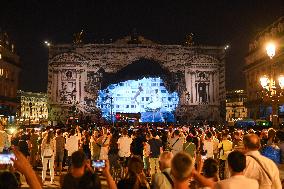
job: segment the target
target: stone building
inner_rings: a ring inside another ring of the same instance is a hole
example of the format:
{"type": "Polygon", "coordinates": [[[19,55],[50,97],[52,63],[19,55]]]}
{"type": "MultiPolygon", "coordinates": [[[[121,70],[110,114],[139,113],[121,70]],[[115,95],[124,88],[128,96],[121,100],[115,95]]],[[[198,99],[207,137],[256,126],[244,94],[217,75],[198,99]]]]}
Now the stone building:
{"type": "Polygon", "coordinates": [[[245,107],[246,99],[247,99],[246,94],[244,90],[234,90],[230,91],[227,91],[226,94],[226,121],[230,124],[234,124],[237,120],[241,120],[245,118],[247,118],[247,108],[245,107]]]}
{"type": "Polygon", "coordinates": [[[47,93],[41,93],[25,92],[20,90],[17,95],[20,102],[20,110],[19,114],[18,119],[22,124],[26,125],[31,124],[35,124],[46,123],[48,118],[47,93]]]}
{"type": "Polygon", "coordinates": [[[0,121],[4,125],[14,122],[15,117],[18,106],[16,95],[18,88],[19,81],[20,65],[21,67],[19,57],[16,53],[13,45],[10,40],[6,32],[0,32],[0,121]]]}
{"type": "MultiPolygon", "coordinates": [[[[248,116],[254,119],[264,119],[271,120],[272,108],[278,111],[279,107],[284,104],[284,100],[283,95],[280,94],[275,100],[273,95],[264,95],[262,87],[260,83],[260,77],[264,75],[268,76],[270,78],[284,74],[284,50],[283,46],[284,42],[284,17],[281,17],[262,31],[256,35],[254,39],[250,42],[249,47],[249,51],[245,59],[245,66],[244,70],[246,81],[247,100],[248,116]],[[267,55],[265,47],[268,42],[274,41],[277,47],[275,56],[271,60],[267,55]]],[[[275,88],[277,91],[280,87],[276,84],[275,88]]],[[[274,78],[278,83],[278,78],[274,78]]]]}
{"type": "Polygon", "coordinates": [[[115,76],[132,65],[145,61],[152,63],[148,68],[143,68],[143,73],[148,70],[151,71],[151,66],[159,65],[164,71],[165,75],[165,84],[167,88],[178,93],[180,99],[179,104],[175,112],[176,116],[182,121],[196,120],[225,121],[225,52],[224,47],[204,46],[162,45],[146,39],[141,36],[128,36],[109,44],[66,44],[50,46],[49,52],[48,83],[48,98],[50,105],[50,114],[53,120],[63,119],[70,109],[70,107],[74,107],[84,115],[92,115],[97,111],[96,102],[99,90],[106,87],[106,83],[111,84],[106,78],[110,75],[115,76]]]}

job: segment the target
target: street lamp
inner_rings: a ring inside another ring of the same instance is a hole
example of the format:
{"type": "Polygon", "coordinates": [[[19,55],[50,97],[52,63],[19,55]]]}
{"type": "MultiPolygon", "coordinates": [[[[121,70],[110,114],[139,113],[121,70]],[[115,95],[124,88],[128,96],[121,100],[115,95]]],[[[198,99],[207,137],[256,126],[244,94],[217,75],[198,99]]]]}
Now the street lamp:
{"type": "Polygon", "coordinates": [[[267,54],[270,58],[271,59],[275,56],[276,48],[276,46],[274,42],[269,42],[268,44],[267,42],[266,48],[266,52],[267,54]]]}

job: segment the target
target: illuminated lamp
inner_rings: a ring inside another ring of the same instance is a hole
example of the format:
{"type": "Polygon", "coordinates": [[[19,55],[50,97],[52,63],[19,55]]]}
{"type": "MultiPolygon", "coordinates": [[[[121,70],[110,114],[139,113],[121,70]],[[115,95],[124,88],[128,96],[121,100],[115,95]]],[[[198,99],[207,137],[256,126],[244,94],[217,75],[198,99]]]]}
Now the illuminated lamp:
{"type": "Polygon", "coordinates": [[[283,89],[284,89],[284,76],[282,75],[280,75],[278,79],[280,88],[283,89]]]}
{"type": "Polygon", "coordinates": [[[275,43],[271,42],[269,42],[266,46],[266,52],[267,54],[270,58],[271,60],[275,55],[276,47],[275,43]]]}
{"type": "Polygon", "coordinates": [[[262,76],[260,79],[260,83],[263,88],[266,89],[269,83],[269,78],[266,76],[262,76]]]}

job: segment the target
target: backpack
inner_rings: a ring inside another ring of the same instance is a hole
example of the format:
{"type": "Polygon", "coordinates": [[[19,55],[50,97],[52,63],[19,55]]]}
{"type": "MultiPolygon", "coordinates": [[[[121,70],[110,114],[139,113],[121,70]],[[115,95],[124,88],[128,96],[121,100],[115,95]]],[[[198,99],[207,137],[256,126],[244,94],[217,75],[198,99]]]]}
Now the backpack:
{"type": "Polygon", "coordinates": [[[275,163],[280,164],[281,158],[281,153],[279,148],[276,148],[272,146],[266,146],[261,150],[261,154],[266,157],[274,161],[275,163]]]}

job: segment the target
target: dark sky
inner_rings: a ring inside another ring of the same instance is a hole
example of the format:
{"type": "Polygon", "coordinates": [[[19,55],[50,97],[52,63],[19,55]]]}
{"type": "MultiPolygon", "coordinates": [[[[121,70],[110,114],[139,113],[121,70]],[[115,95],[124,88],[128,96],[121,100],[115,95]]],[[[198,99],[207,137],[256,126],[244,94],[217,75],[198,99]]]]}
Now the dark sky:
{"type": "Polygon", "coordinates": [[[183,1],[175,0],[140,0],[142,1],[134,0],[129,1],[117,0],[102,0],[98,1],[94,0],[65,0],[67,1],[59,0],[54,1],[48,0],[7,0],[3,3],[1,0],[0,17],[0,27],[9,33],[16,45],[16,49],[21,58],[22,68],[20,88],[29,91],[46,91],[47,81],[47,61],[48,51],[43,44],[44,39],[56,44],[61,43],[71,43],[72,39],[73,33],[84,29],[86,33],[85,41],[90,42],[112,39],[117,39],[129,34],[134,27],[140,35],[163,44],[180,44],[183,42],[185,35],[191,32],[195,34],[195,44],[214,45],[221,45],[230,44],[231,48],[228,52],[226,67],[226,85],[228,89],[242,88],[245,86],[242,71],[244,63],[244,57],[248,48],[248,42],[252,39],[254,35],[260,31],[283,14],[284,0],[239,0],[235,1],[229,0],[200,0],[196,1],[188,0],[183,1]]]}

